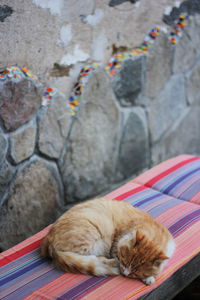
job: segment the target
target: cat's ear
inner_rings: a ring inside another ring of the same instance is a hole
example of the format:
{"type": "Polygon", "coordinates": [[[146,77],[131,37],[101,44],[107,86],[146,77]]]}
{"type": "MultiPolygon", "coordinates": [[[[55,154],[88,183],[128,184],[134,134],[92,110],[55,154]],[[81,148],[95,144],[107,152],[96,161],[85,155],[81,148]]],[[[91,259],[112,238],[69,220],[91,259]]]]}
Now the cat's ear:
{"type": "Polygon", "coordinates": [[[165,255],[165,254],[161,252],[158,257],[154,260],[154,266],[159,267],[165,260],[169,259],[169,257],[165,255]]]}
{"type": "Polygon", "coordinates": [[[163,252],[161,252],[158,257],[157,259],[161,260],[165,260],[170,258],[167,256],[163,253],[163,252]]]}

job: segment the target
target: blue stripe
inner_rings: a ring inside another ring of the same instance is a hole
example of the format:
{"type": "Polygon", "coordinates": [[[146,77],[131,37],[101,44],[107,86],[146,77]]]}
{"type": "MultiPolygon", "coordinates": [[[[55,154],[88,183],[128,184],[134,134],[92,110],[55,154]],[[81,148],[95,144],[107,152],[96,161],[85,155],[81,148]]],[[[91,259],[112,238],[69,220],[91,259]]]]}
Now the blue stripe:
{"type": "Polygon", "coordinates": [[[175,181],[173,180],[175,180],[179,178],[183,175],[193,170],[198,167],[200,167],[200,163],[197,163],[197,161],[195,161],[180,168],[169,174],[165,177],[160,180],[156,183],[155,184],[152,188],[156,189],[157,190],[162,192],[164,190],[170,185],[175,181]]]}
{"type": "Polygon", "coordinates": [[[169,194],[169,192],[173,190],[175,187],[181,183],[182,183],[182,185],[184,180],[192,175],[197,172],[200,171],[200,167],[197,168],[187,173],[180,177],[165,189],[161,191],[164,193],[169,194]]]}

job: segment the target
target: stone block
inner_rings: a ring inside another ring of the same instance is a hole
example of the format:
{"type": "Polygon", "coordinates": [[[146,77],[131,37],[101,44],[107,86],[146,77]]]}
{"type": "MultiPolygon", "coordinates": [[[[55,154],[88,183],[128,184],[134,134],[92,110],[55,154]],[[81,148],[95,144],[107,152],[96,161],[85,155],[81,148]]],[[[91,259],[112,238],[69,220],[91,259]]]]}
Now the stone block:
{"type": "Polygon", "coordinates": [[[11,156],[15,163],[19,163],[26,159],[27,159],[34,153],[36,137],[36,125],[34,122],[30,122],[27,127],[21,128],[16,132],[11,134],[10,136],[11,148],[10,152],[11,156]]]}
{"type": "Polygon", "coordinates": [[[8,146],[7,140],[3,134],[4,133],[0,132],[0,168],[1,166],[4,161],[6,157],[8,146]]]}
{"type": "Polygon", "coordinates": [[[195,99],[200,98],[200,84],[199,86],[200,80],[200,63],[196,65],[190,73],[188,77],[187,78],[187,93],[188,99],[190,104],[194,103],[195,99]]]}
{"type": "Polygon", "coordinates": [[[172,62],[172,46],[167,35],[163,33],[161,33],[157,38],[154,43],[150,48],[148,54],[147,52],[146,69],[146,83],[145,92],[146,96],[150,98],[154,98],[161,90],[162,89],[169,78],[171,74],[172,62]]]}
{"type": "Polygon", "coordinates": [[[80,201],[98,194],[100,192],[108,187],[109,183],[113,181],[114,175],[115,162],[119,121],[120,117],[117,106],[113,98],[109,77],[103,69],[99,68],[97,70],[91,73],[88,83],[83,94],[82,102],[78,113],[72,128],[69,140],[67,144],[67,152],[60,162],[60,166],[65,188],[65,202],[71,202],[80,201]]]}
{"type": "Polygon", "coordinates": [[[194,20],[192,19],[182,32],[182,36],[179,41],[177,45],[174,46],[175,50],[174,56],[173,71],[175,73],[183,71],[186,71],[191,68],[194,64],[198,54],[199,50],[200,37],[199,36],[199,26],[196,25],[195,18],[194,20]]]}
{"type": "Polygon", "coordinates": [[[34,82],[28,79],[24,79],[20,81],[15,81],[9,80],[0,86],[0,118],[2,119],[5,129],[10,132],[15,130],[25,123],[30,120],[40,107],[41,103],[41,88],[36,86],[34,82]]]}
{"type": "Polygon", "coordinates": [[[142,101],[142,94],[144,82],[144,59],[145,61],[144,55],[140,55],[140,56],[133,58],[127,59],[123,61],[121,67],[116,73],[112,81],[112,87],[116,97],[118,100],[121,106],[133,106],[139,104],[143,104],[142,101]]]}
{"type": "Polygon", "coordinates": [[[49,224],[54,221],[57,216],[57,210],[59,209],[60,203],[59,185],[56,179],[53,175],[52,167],[56,173],[56,167],[53,165],[49,166],[44,160],[34,159],[28,164],[26,164],[18,174],[14,181],[7,198],[0,209],[0,245],[1,249],[6,249],[12,246],[39,231],[49,224]]]}
{"type": "Polygon", "coordinates": [[[194,107],[186,109],[183,115],[179,118],[177,120],[167,133],[163,136],[161,140],[152,147],[152,160],[153,166],[169,158],[182,154],[187,154],[200,155],[200,117],[199,119],[200,111],[200,107],[194,105],[194,107]]]}
{"type": "Polygon", "coordinates": [[[185,84],[183,76],[174,75],[170,79],[164,88],[157,97],[150,105],[148,113],[149,117],[149,127],[150,131],[151,139],[153,143],[157,141],[173,124],[177,119],[184,111],[187,105],[186,101],[185,90],[184,84],[185,84]]]}
{"type": "Polygon", "coordinates": [[[15,168],[9,164],[5,159],[0,168],[0,205],[1,203],[1,198],[6,190],[11,181],[13,176],[14,176],[15,172],[15,168]]]}
{"type": "Polygon", "coordinates": [[[149,145],[147,123],[145,113],[142,108],[134,108],[130,113],[123,128],[122,138],[120,142],[119,155],[117,163],[117,171],[121,174],[122,178],[127,178],[135,174],[148,166],[149,162],[149,145]]]}
{"type": "Polygon", "coordinates": [[[46,155],[52,158],[58,159],[60,156],[68,134],[70,126],[71,114],[67,106],[67,99],[58,92],[53,97],[48,107],[46,112],[41,121],[39,127],[39,150],[46,155]]]}

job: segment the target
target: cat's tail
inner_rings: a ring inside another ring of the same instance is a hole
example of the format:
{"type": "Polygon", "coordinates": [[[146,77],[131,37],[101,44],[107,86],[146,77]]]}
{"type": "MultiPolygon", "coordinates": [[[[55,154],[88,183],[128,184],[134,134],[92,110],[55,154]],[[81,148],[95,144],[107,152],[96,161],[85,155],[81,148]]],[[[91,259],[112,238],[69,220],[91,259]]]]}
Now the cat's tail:
{"type": "Polygon", "coordinates": [[[53,258],[52,253],[53,255],[53,249],[50,243],[49,242],[49,238],[47,234],[43,239],[41,243],[40,250],[41,248],[41,256],[44,257],[49,257],[49,256],[53,258]]]}
{"type": "Polygon", "coordinates": [[[108,259],[104,257],[98,257],[94,255],[81,255],[73,252],[65,251],[61,251],[55,248],[49,240],[49,234],[43,238],[41,245],[41,257],[51,257],[54,261],[56,263],[57,267],[65,271],[75,273],[80,273],[98,276],[115,275],[119,275],[119,270],[117,261],[114,259],[108,259]]]}
{"type": "Polygon", "coordinates": [[[81,255],[73,252],[55,251],[54,254],[55,261],[57,266],[65,271],[76,273],[80,273],[98,276],[115,275],[119,275],[119,271],[118,264],[115,259],[108,259],[104,257],[98,257],[94,255],[81,255]]]}

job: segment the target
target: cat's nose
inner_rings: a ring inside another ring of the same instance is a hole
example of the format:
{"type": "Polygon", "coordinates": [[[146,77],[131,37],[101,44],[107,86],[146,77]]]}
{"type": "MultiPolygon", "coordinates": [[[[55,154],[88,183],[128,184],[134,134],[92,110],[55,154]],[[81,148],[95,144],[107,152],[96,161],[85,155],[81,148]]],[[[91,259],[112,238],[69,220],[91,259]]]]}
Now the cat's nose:
{"type": "Polygon", "coordinates": [[[124,275],[127,276],[129,276],[130,272],[127,268],[124,270],[124,275]]]}
{"type": "Polygon", "coordinates": [[[130,273],[130,269],[120,265],[120,271],[123,275],[127,277],[130,273]]]}

